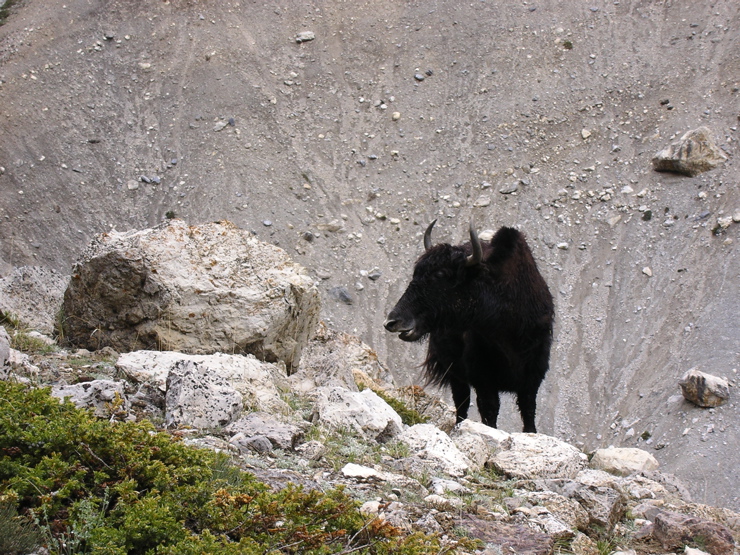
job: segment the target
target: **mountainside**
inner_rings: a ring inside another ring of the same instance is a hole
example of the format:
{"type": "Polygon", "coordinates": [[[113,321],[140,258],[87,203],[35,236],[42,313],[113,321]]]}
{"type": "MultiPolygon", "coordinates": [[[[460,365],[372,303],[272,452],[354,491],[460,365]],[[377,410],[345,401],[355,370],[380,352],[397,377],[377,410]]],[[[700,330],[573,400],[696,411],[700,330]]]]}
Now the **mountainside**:
{"type": "MultiPolygon", "coordinates": [[[[0,273],[22,265],[47,266],[66,273],[92,237],[104,231],[147,228],[172,213],[192,224],[226,219],[283,248],[320,282],[324,317],[333,327],[357,334],[386,360],[400,383],[418,381],[424,346],[409,346],[383,330],[384,317],[405,288],[426,224],[437,217],[436,241],[462,242],[471,218],[481,231],[509,224],[524,231],[556,301],[556,327],[551,369],[540,392],[537,429],[592,450],[612,444],[650,449],[665,469],[687,481],[695,500],[738,509],[740,404],[734,387],[729,404],[706,412],[683,402],[676,382],[692,367],[736,381],[740,355],[738,224],[718,227],[718,220],[740,215],[737,156],[740,77],[740,5],[730,0],[710,3],[629,1],[584,3],[534,2],[336,2],[280,3],[172,1],[25,0],[14,4],[0,32],[0,273]],[[692,177],[653,172],[650,158],[685,132],[706,125],[729,158],[720,168],[692,177]]],[[[502,409],[501,428],[518,432],[520,419],[510,401],[502,409]]]]}

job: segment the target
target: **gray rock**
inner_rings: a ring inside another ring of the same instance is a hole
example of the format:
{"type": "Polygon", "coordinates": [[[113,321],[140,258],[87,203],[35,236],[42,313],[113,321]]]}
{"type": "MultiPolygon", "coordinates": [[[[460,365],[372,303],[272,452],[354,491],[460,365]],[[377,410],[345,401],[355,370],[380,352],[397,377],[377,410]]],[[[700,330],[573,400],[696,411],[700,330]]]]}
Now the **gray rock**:
{"type": "Polygon", "coordinates": [[[728,158],[726,154],[716,146],[711,136],[711,131],[704,126],[685,134],[678,140],[656,154],[652,160],[653,166],[656,171],[662,171],[675,172],[691,176],[708,171],[725,162],[728,158]]]}
{"type": "Polygon", "coordinates": [[[0,379],[7,379],[10,371],[9,358],[10,360],[10,338],[7,332],[3,326],[0,326],[0,379]]]}
{"type": "Polygon", "coordinates": [[[179,361],[168,375],[166,384],[165,405],[165,423],[167,427],[189,426],[200,429],[224,427],[238,418],[242,410],[242,395],[232,387],[225,378],[211,373],[194,361],[179,361]]]}
{"type": "Polygon", "coordinates": [[[728,528],[720,524],[700,518],[678,513],[665,511],[657,514],[655,518],[653,530],[653,538],[660,542],[664,549],[671,550],[680,548],[689,543],[700,541],[706,551],[713,555],[732,555],[735,551],[735,544],[732,534],[728,528]]]}
{"type": "Polygon", "coordinates": [[[62,305],[62,300],[69,278],[52,269],[41,267],[24,266],[15,269],[8,275],[0,280],[0,311],[10,313],[16,316],[27,325],[47,335],[53,334],[56,326],[57,315],[62,305]]]}
{"type": "Polygon", "coordinates": [[[274,447],[285,450],[292,449],[299,443],[303,436],[305,426],[299,426],[282,422],[270,414],[257,412],[248,414],[233,422],[226,427],[226,432],[233,434],[242,434],[247,438],[259,436],[267,438],[274,447]]]}
{"type": "Polygon", "coordinates": [[[125,394],[125,382],[106,380],[93,380],[93,381],[70,385],[57,385],[52,388],[52,396],[62,399],[67,398],[79,408],[88,408],[93,410],[95,416],[103,418],[112,418],[123,419],[128,415],[131,405],[125,394]]]}
{"type": "Polygon", "coordinates": [[[315,33],[312,31],[302,31],[297,34],[294,40],[298,43],[306,42],[315,40],[315,33]]]}
{"type": "Polygon", "coordinates": [[[273,445],[269,438],[259,435],[250,436],[241,432],[231,437],[230,444],[235,446],[243,453],[255,452],[259,454],[265,454],[273,450],[273,445]]]}
{"type": "Polygon", "coordinates": [[[345,286],[338,286],[332,288],[328,290],[329,295],[334,299],[345,304],[350,305],[354,304],[354,300],[345,286]]]}
{"type": "Polygon", "coordinates": [[[727,381],[718,377],[698,371],[695,367],[687,372],[679,383],[683,394],[684,398],[698,406],[703,407],[716,407],[726,403],[729,398],[729,385],[727,381]]]}
{"type": "Polygon", "coordinates": [[[500,194],[509,194],[513,193],[517,191],[519,186],[519,182],[511,182],[513,183],[506,184],[499,189],[500,194]]]}

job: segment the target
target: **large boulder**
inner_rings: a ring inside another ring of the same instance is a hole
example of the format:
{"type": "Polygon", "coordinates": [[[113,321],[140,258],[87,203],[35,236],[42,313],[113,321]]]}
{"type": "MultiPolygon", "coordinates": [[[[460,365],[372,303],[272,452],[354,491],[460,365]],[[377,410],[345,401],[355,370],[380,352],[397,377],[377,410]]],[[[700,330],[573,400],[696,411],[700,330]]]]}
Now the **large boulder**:
{"type": "Polygon", "coordinates": [[[716,146],[711,136],[711,131],[704,126],[686,133],[677,141],[660,151],[653,157],[652,162],[655,170],[673,172],[693,176],[712,169],[725,162],[728,158],[726,154],[716,146]]]}
{"type": "Polygon", "coordinates": [[[64,333],[71,344],[94,350],[108,345],[121,352],[143,349],[172,350],[195,354],[226,353],[252,353],[262,360],[284,362],[289,372],[298,366],[302,350],[319,321],[320,299],[317,289],[302,267],[293,263],[282,249],[258,240],[249,233],[226,221],[190,226],[179,220],[171,220],[154,228],[140,231],[105,233],[93,240],[75,265],[64,298],[64,333]]]}
{"type": "Polygon", "coordinates": [[[15,268],[5,277],[0,280],[0,312],[12,314],[19,318],[23,323],[47,335],[51,335],[54,331],[58,314],[62,304],[62,300],[69,278],[52,269],[41,267],[24,266],[15,268]]]}

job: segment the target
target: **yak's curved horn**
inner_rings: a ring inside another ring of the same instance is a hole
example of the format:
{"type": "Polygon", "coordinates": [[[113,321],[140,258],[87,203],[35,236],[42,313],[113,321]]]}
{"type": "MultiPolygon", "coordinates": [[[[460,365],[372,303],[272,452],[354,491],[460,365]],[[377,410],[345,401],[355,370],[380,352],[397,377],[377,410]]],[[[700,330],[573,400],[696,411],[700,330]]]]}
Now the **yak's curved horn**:
{"type": "Polygon", "coordinates": [[[472,221],[471,220],[469,230],[472,249],[472,254],[467,257],[466,262],[466,266],[474,266],[479,264],[482,260],[482,248],[480,240],[476,232],[472,221]]]}
{"type": "Polygon", "coordinates": [[[431,236],[432,230],[437,220],[436,219],[431,222],[431,223],[426,230],[424,236],[424,246],[426,251],[430,250],[432,246],[431,236]]]}

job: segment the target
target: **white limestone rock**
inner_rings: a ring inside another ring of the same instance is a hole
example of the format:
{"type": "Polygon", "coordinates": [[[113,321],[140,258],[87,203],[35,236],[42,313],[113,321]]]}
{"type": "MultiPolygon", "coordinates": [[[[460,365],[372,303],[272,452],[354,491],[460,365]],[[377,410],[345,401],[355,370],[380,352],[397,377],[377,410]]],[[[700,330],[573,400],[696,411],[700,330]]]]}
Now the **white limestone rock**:
{"type": "Polygon", "coordinates": [[[360,435],[380,442],[384,442],[399,434],[403,428],[401,417],[382,399],[374,391],[367,389],[361,392],[352,391],[339,387],[320,387],[313,393],[315,403],[312,420],[333,429],[350,428],[360,435]]]}
{"type": "Polygon", "coordinates": [[[151,389],[160,391],[163,396],[165,391],[167,378],[171,370],[184,361],[194,362],[210,374],[219,376],[227,380],[231,386],[242,395],[245,407],[270,412],[289,413],[290,409],[280,396],[280,389],[285,388],[286,378],[284,374],[276,365],[259,361],[252,355],[229,355],[221,353],[210,355],[192,355],[176,352],[154,351],[137,351],[120,355],[116,363],[116,368],[121,376],[138,385],[147,385],[151,389]]]}
{"type": "Polygon", "coordinates": [[[65,336],[73,344],[93,350],[109,345],[121,353],[142,349],[173,350],[195,354],[228,353],[250,353],[267,362],[283,361],[290,373],[298,366],[302,350],[316,327],[320,310],[320,294],[303,268],[293,262],[282,249],[258,240],[250,233],[226,221],[190,226],[179,220],[171,220],[154,228],[125,233],[113,232],[102,234],[92,241],[73,268],[72,277],[64,296],[65,336]]]}
{"type": "Polygon", "coordinates": [[[463,476],[471,467],[471,462],[464,453],[460,451],[449,436],[431,424],[417,424],[406,429],[398,439],[408,445],[415,457],[428,462],[448,475],[456,477],[463,476]]]}
{"type": "Polygon", "coordinates": [[[89,382],[85,382],[72,385],[56,385],[52,387],[51,395],[60,399],[68,398],[79,408],[87,408],[92,409],[95,416],[103,418],[125,418],[129,411],[131,406],[125,394],[125,382],[108,380],[94,380],[89,382]]]}
{"type": "Polygon", "coordinates": [[[166,384],[165,407],[165,423],[167,427],[175,427],[188,426],[200,429],[208,429],[226,426],[238,418],[242,410],[242,395],[234,389],[224,377],[210,373],[208,369],[192,361],[179,361],[168,373],[166,384]]]}
{"type": "Polygon", "coordinates": [[[511,444],[509,448],[496,453],[492,456],[490,461],[496,469],[510,477],[522,479],[551,478],[574,478],[580,470],[587,465],[587,456],[571,445],[553,437],[542,434],[514,433],[511,436],[511,444]]]}
{"type": "Polygon", "coordinates": [[[590,464],[592,468],[603,470],[610,473],[625,476],[641,472],[657,470],[660,465],[653,455],[643,450],[636,448],[624,448],[610,447],[596,450],[591,460],[590,464]]]}

